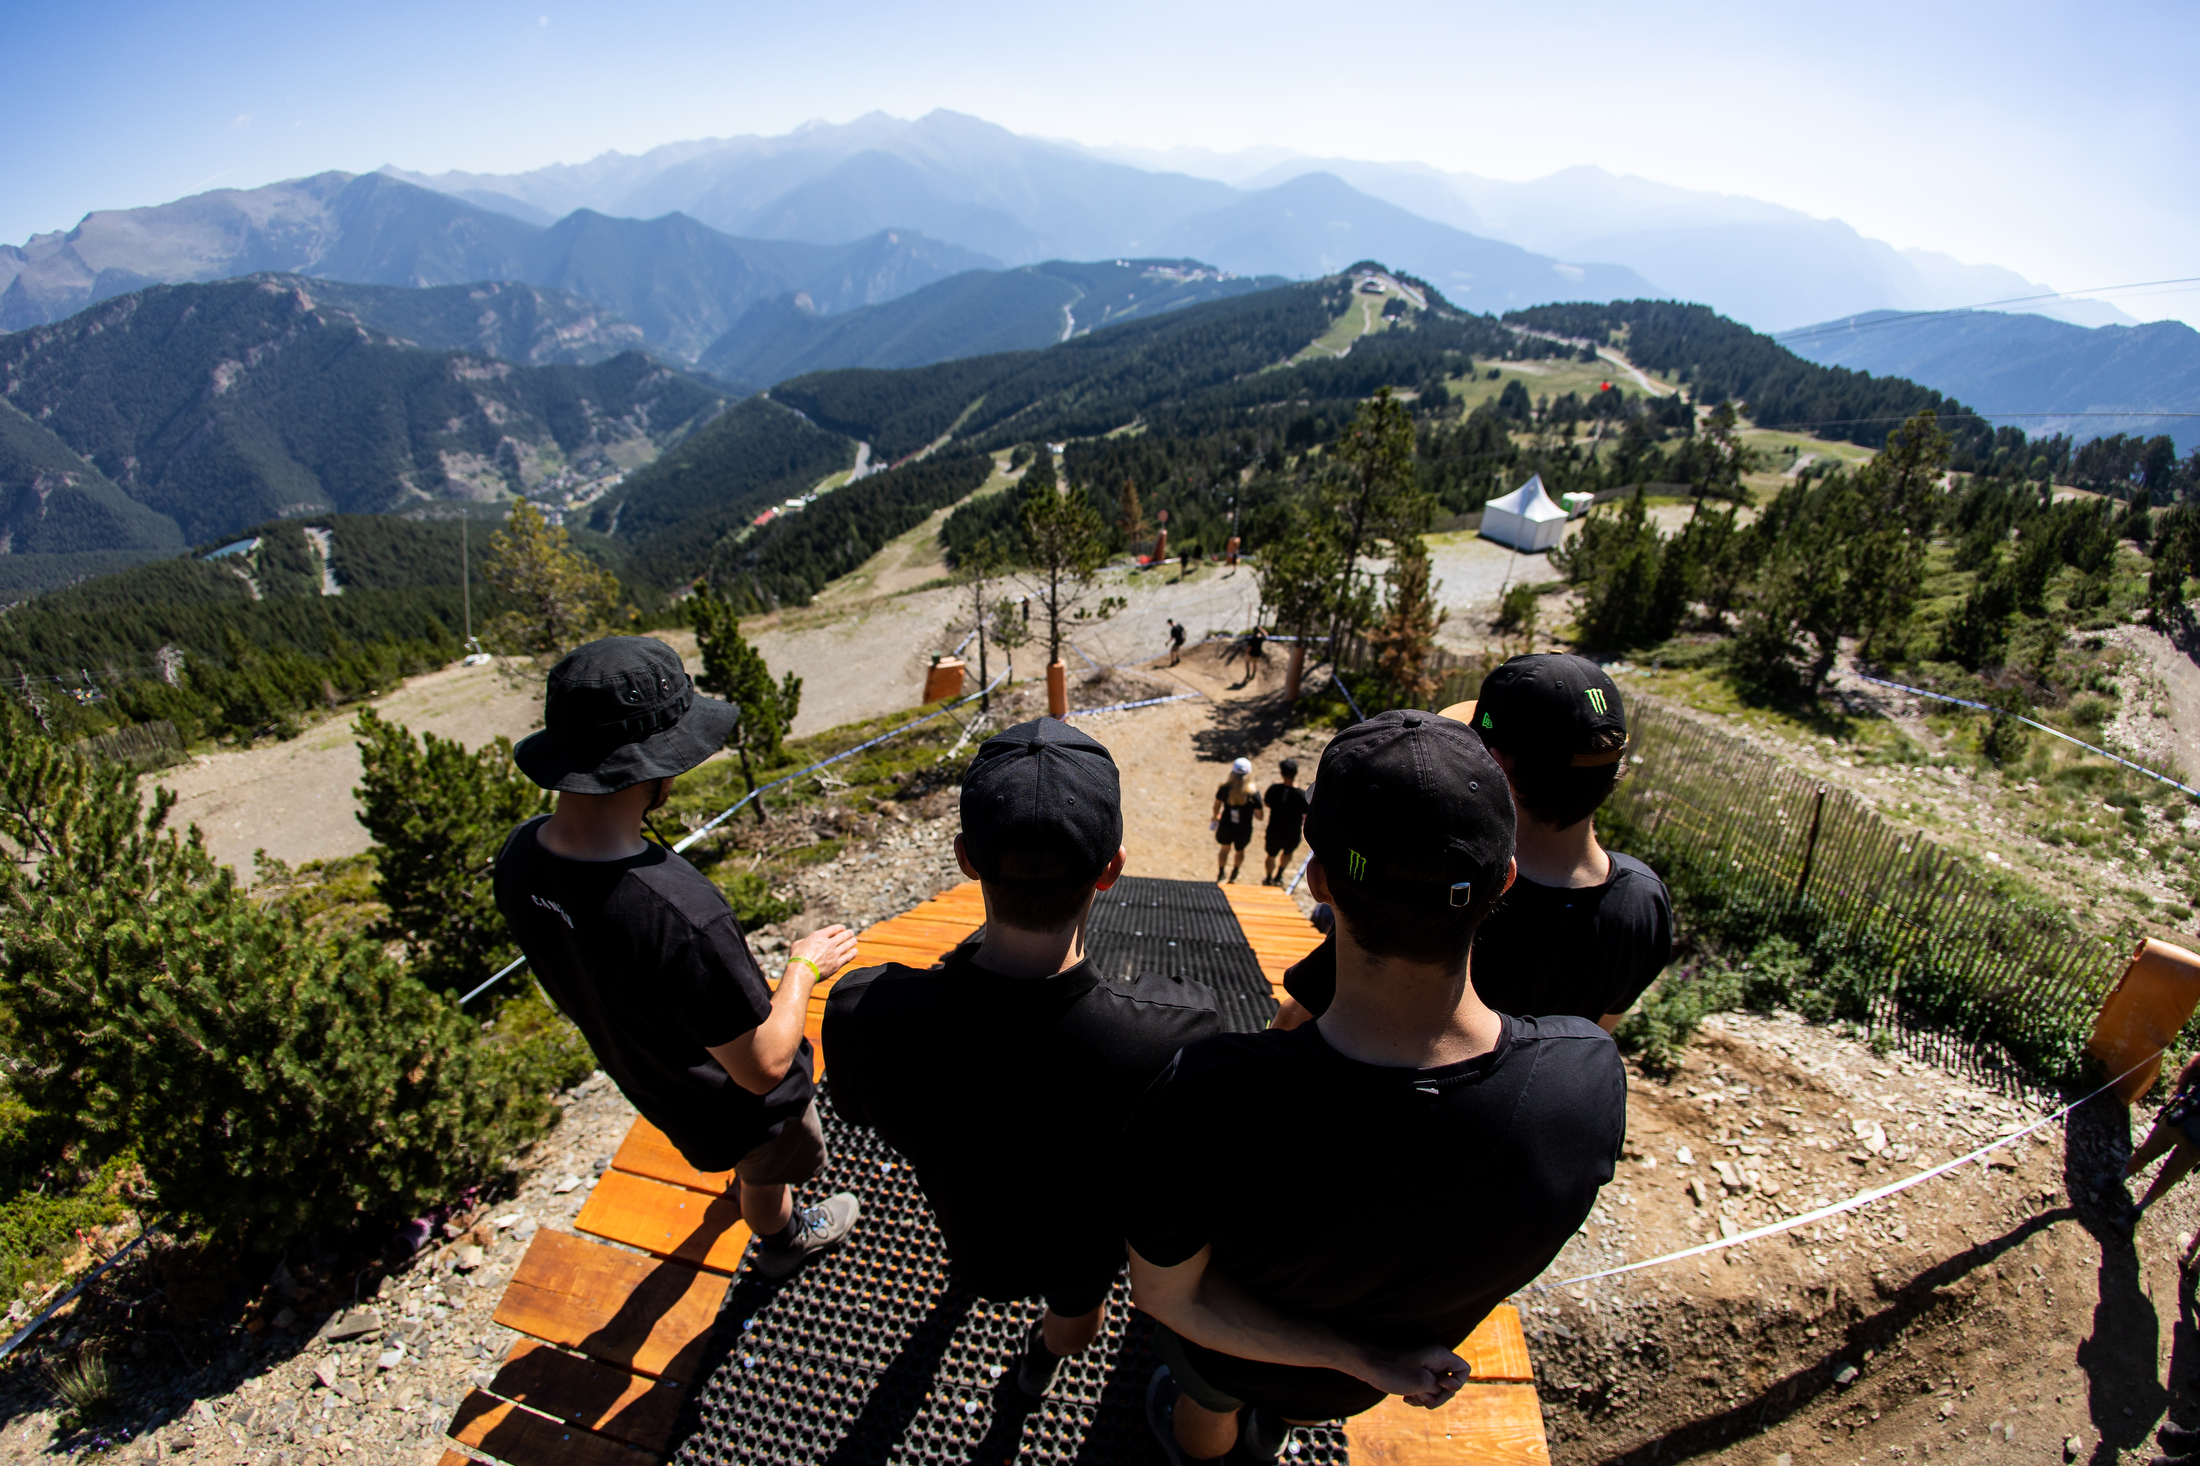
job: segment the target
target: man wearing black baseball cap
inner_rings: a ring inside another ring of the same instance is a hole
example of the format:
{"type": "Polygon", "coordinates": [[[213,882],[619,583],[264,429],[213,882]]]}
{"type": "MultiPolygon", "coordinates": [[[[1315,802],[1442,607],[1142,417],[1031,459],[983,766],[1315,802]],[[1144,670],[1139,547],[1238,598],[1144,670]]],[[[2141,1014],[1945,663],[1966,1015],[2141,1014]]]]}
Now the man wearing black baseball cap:
{"type": "MultiPolygon", "coordinates": [[[[1673,922],[1669,893],[1647,864],[1600,845],[1593,816],[1626,771],[1630,745],[1619,689],[1597,663],[1568,653],[1515,656],[1487,676],[1476,701],[1445,712],[1470,722],[1506,773],[1517,810],[1519,879],[1477,936],[1473,968],[1482,1001],[1502,1012],[1586,1017],[1611,1031],[1671,959],[1673,922]]],[[[1278,1016],[1279,1026],[1292,1027],[1326,1008],[1333,982],[1334,945],[1329,942],[1285,974],[1291,1001],[1278,1016]]]]}
{"type": "Polygon", "coordinates": [[[698,695],[673,649],[650,637],[612,637],[584,645],[561,661],[548,677],[544,729],[517,744],[514,760],[533,781],[559,793],[554,814],[519,825],[504,845],[494,872],[497,904],[545,991],[580,1029],[604,1071],[700,1172],[734,1171],[759,1270],[779,1278],[847,1235],[860,1212],[856,1197],[843,1192],[810,1207],[796,1206],[788,1188],[816,1176],[827,1155],[814,1101],[812,1048],[802,1032],[811,988],[855,956],[855,937],[839,924],[795,942],[776,992],[758,969],[736,918],[716,886],[679,855],[642,837],[646,813],[664,804],[674,778],[718,751],[739,716],[734,706],[698,695]]]}
{"type": "Polygon", "coordinates": [[[1586,1216],[1616,1163],[1625,1123],[1625,1076],[1612,1040],[1592,1022],[1502,1015],[1477,997],[1468,962],[1475,931],[1513,877],[1513,807],[1500,768],[1464,725],[1432,713],[1386,712],[1341,732],[1324,751],[1308,812],[1309,880],[1339,917],[1336,996],[1320,1020],[1293,1030],[1222,1036],[1188,1047],[1150,1091],[1122,1140],[1133,1299],[1158,1321],[1148,1415],[1172,1462],[1217,1460],[1234,1447],[1249,1408],[1254,1442],[1280,1441],[1280,1426],[1359,1414],[1392,1393],[1433,1409],[1464,1384],[1467,1365],[1452,1352],[1496,1305],[1543,1270],[1586,1216]],[[1229,1146],[1193,1146],[1196,1136],[1230,1136],[1229,1146]],[[1351,1183],[1307,1186],[1309,1175],[1351,1183]]]}
{"type": "Polygon", "coordinates": [[[1105,1298],[1125,1259],[1118,1179],[1110,1170],[1111,1142],[1138,1098],[1181,1046],[1219,1031],[1212,992],[1177,978],[1141,976],[1125,986],[1102,978],[1086,958],[1082,934],[1096,894],[1115,885],[1125,862],[1117,769],[1105,746],[1060,721],[1044,718],[1010,728],[983,744],[963,779],[956,856],[965,874],[980,881],[987,915],[982,938],[928,971],[890,963],[841,978],[828,1000],[823,1032],[832,1099],[840,1117],[873,1127],[912,1164],[942,1230],[953,1276],[989,1300],[1044,1297],[1047,1309],[1028,1337],[1014,1380],[1028,1397],[1046,1394],[1064,1357],[1081,1351],[1099,1331],[1105,1298]]]}

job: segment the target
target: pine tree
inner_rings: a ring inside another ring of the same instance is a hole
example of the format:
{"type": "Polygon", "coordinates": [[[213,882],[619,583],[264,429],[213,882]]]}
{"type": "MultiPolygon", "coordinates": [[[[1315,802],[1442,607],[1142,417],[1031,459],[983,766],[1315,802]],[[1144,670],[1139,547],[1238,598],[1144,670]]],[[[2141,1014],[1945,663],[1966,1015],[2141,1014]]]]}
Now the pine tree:
{"type": "Polygon", "coordinates": [[[432,988],[468,991],[517,955],[494,901],[493,869],[505,838],[516,825],[550,809],[551,797],[517,770],[509,740],[500,737],[476,752],[427,732],[416,741],[404,726],[384,721],[370,707],[355,722],[363,766],[359,819],[374,838],[379,896],[389,909],[372,934],[404,945],[411,974],[432,988]]]}
{"type": "Polygon", "coordinates": [[[1123,534],[1130,553],[1136,556],[1138,543],[1145,537],[1145,526],[1140,498],[1134,481],[1126,477],[1119,497],[1118,510],[1118,527],[1123,534]]]}
{"type": "MultiPolygon", "coordinates": [[[[741,718],[727,744],[737,755],[749,793],[756,792],[756,766],[779,756],[799,709],[802,680],[790,671],[776,684],[762,654],[741,635],[734,607],[707,589],[697,592],[687,601],[705,671],[696,681],[700,689],[736,705],[741,718]]],[[[760,825],[765,819],[764,802],[760,796],[753,801],[753,815],[760,825]]]]}
{"type": "Polygon", "coordinates": [[[1415,438],[1411,416],[1387,386],[1361,405],[1334,451],[1337,467],[1322,484],[1322,512],[1314,521],[1317,530],[1335,539],[1339,564],[1330,605],[1332,650],[1371,613],[1373,596],[1360,563],[1387,542],[1395,546],[1426,532],[1433,515],[1433,498],[1419,488],[1415,470],[1415,438]]]}
{"type": "Polygon", "coordinates": [[[492,584],[521,605],[491,624],[490,637],[500,644],[532,655],[557,656],[603,633],[613,622],[622,592],[616,577],[568,547],[568,532],[561,526],[550,526],[536,507],[522,500],[514,505],[503,529],[491,535],[486,573],[492,584]]]}
{"type": "Polygon", "coordinates": [[[1439,682],[1430,664],[1437,634],[1447,614],[1436,606],[1429,553],[1417,537],[1408,537],[1394,544],[1391,566],[1386,576],[1390,588],[1382,620],[1366,637],[1375,655],[1376,684],[1385,707],[1426,707],[1439,682]]]}
{"type": "Polygon", "coordinates": [[[1006,556],[991,535],[979,537],[959,558],[955,567],[955,579],[970,593],[977,646],[981,711],[990,711],[988,652],[989,633],[990,590],[1006,570],[1006,556]]]}
{"type": "Polygon", "coordinates": [[[1120,598],[1104,597],[1094,608],[1083,605],[1108,554],[1106,528],[1083,489],[1058,485],[1050,456],[1043,448],[1025,478],[1020,520],[1035,591],[1045,614],[1049,662],[1059,662],[1067,624],[1075,620],[1104,619],[1124,603],[1120,598]]]}
{"type": "Polygon", "coordinates": [[[208,1226],[263,1247],[367,1218],[415,1216],[486,1174],[551,1115],[523,1049],[500,1045],[362,938],[320,938],[284,902],[256,903],[207,854],[195,829],[181,839],[165,827],[175,796],[163,790],[141,806],[134,775],[118,765],[90,765],[39,737],[13,708],[0,709],[0,832],[13,858],[0,866],[0,1045],[16,1096],[59,1128],[89,1164],[134,1150],[154,1192],[154,1204],[182,1226],[208,1226]]]}

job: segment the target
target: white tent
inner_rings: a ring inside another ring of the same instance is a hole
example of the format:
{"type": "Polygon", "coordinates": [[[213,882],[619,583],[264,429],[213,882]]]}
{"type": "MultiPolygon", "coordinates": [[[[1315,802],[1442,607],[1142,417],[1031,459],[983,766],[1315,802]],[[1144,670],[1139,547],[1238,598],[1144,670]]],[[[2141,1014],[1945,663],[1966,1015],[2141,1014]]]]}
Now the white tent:
{"type": "Polygon", "coordinates": [[[1482,535],[1522,551],[1534,552],[1547,550],[1559,544],[1569,512],[1550,498],[1538,473],[1515,491],[1485,504],[1480,530],[1482,535]]]}

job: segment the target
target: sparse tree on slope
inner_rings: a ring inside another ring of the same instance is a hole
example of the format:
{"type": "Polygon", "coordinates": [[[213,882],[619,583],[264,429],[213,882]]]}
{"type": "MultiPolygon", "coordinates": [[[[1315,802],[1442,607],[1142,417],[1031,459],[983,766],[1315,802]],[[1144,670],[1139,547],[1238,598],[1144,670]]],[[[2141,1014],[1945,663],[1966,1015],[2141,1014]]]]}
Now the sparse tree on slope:
{"type": "MultiPolygon", "coordinates": [[[[696,683],[701,690],[737,706],[741,717],[727,743],[740,762],[747,791],[755,793],[757,766],[778,757],[799,710],[803,679],[790,672],[776,683],[762,654],[741,635],[734,607],[706,589],[690,597],[689,605],[705,670],[696,683]]],[[[765,821],[764,800],[759,796],[753,802],[753,814],[759,825],[765,821]]]]}
{"type": "Polygon", "coordinates": [[[568,534],[562,526],[550,526],[535,506],[523,501],[515,504],[503,528],[491,536],[487,574],[492,584],[522,606],[504,615],[491,627],[491,637],[500,644],[532,655],[557,656],[601,634],[612,624],[622,594],[616,577],[568,547],[568,534]]]}

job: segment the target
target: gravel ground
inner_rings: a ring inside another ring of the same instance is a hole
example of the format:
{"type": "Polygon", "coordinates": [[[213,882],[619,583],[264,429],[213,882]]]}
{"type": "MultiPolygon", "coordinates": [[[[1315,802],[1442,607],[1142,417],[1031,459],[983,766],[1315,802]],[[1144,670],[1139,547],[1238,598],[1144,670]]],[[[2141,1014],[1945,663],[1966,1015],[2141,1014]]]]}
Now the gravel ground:
{"type": "Polygon", "coordinates": [[[468,1388],[488,1381],[518,1336],[492,1322],[493,1311],[530,1238],[541,1226],[567,1231],[635,1116],[600,1072],[559,1098],[561,1121],[491,1196],[448,1217],[430,1245],[401,1266],[353,1274],[340,1263],[315,1267],[306,1248],[268,1269],[264,1258],[242,1277],[182,1248],[120,1269],[47,1330],[61,1332],[46,1348],[78,1355],[88,1339],[113,1374],[116,1411],[81,1430],[67,1430],[42,1369],[17,1366],[0,1381],[0,1461],[51,1460],[55,1455],[104,1452],[102,1459],[289,1466],[337,1460],[431,1466],[443,1453],[443,1430],[468,1388]]]}

